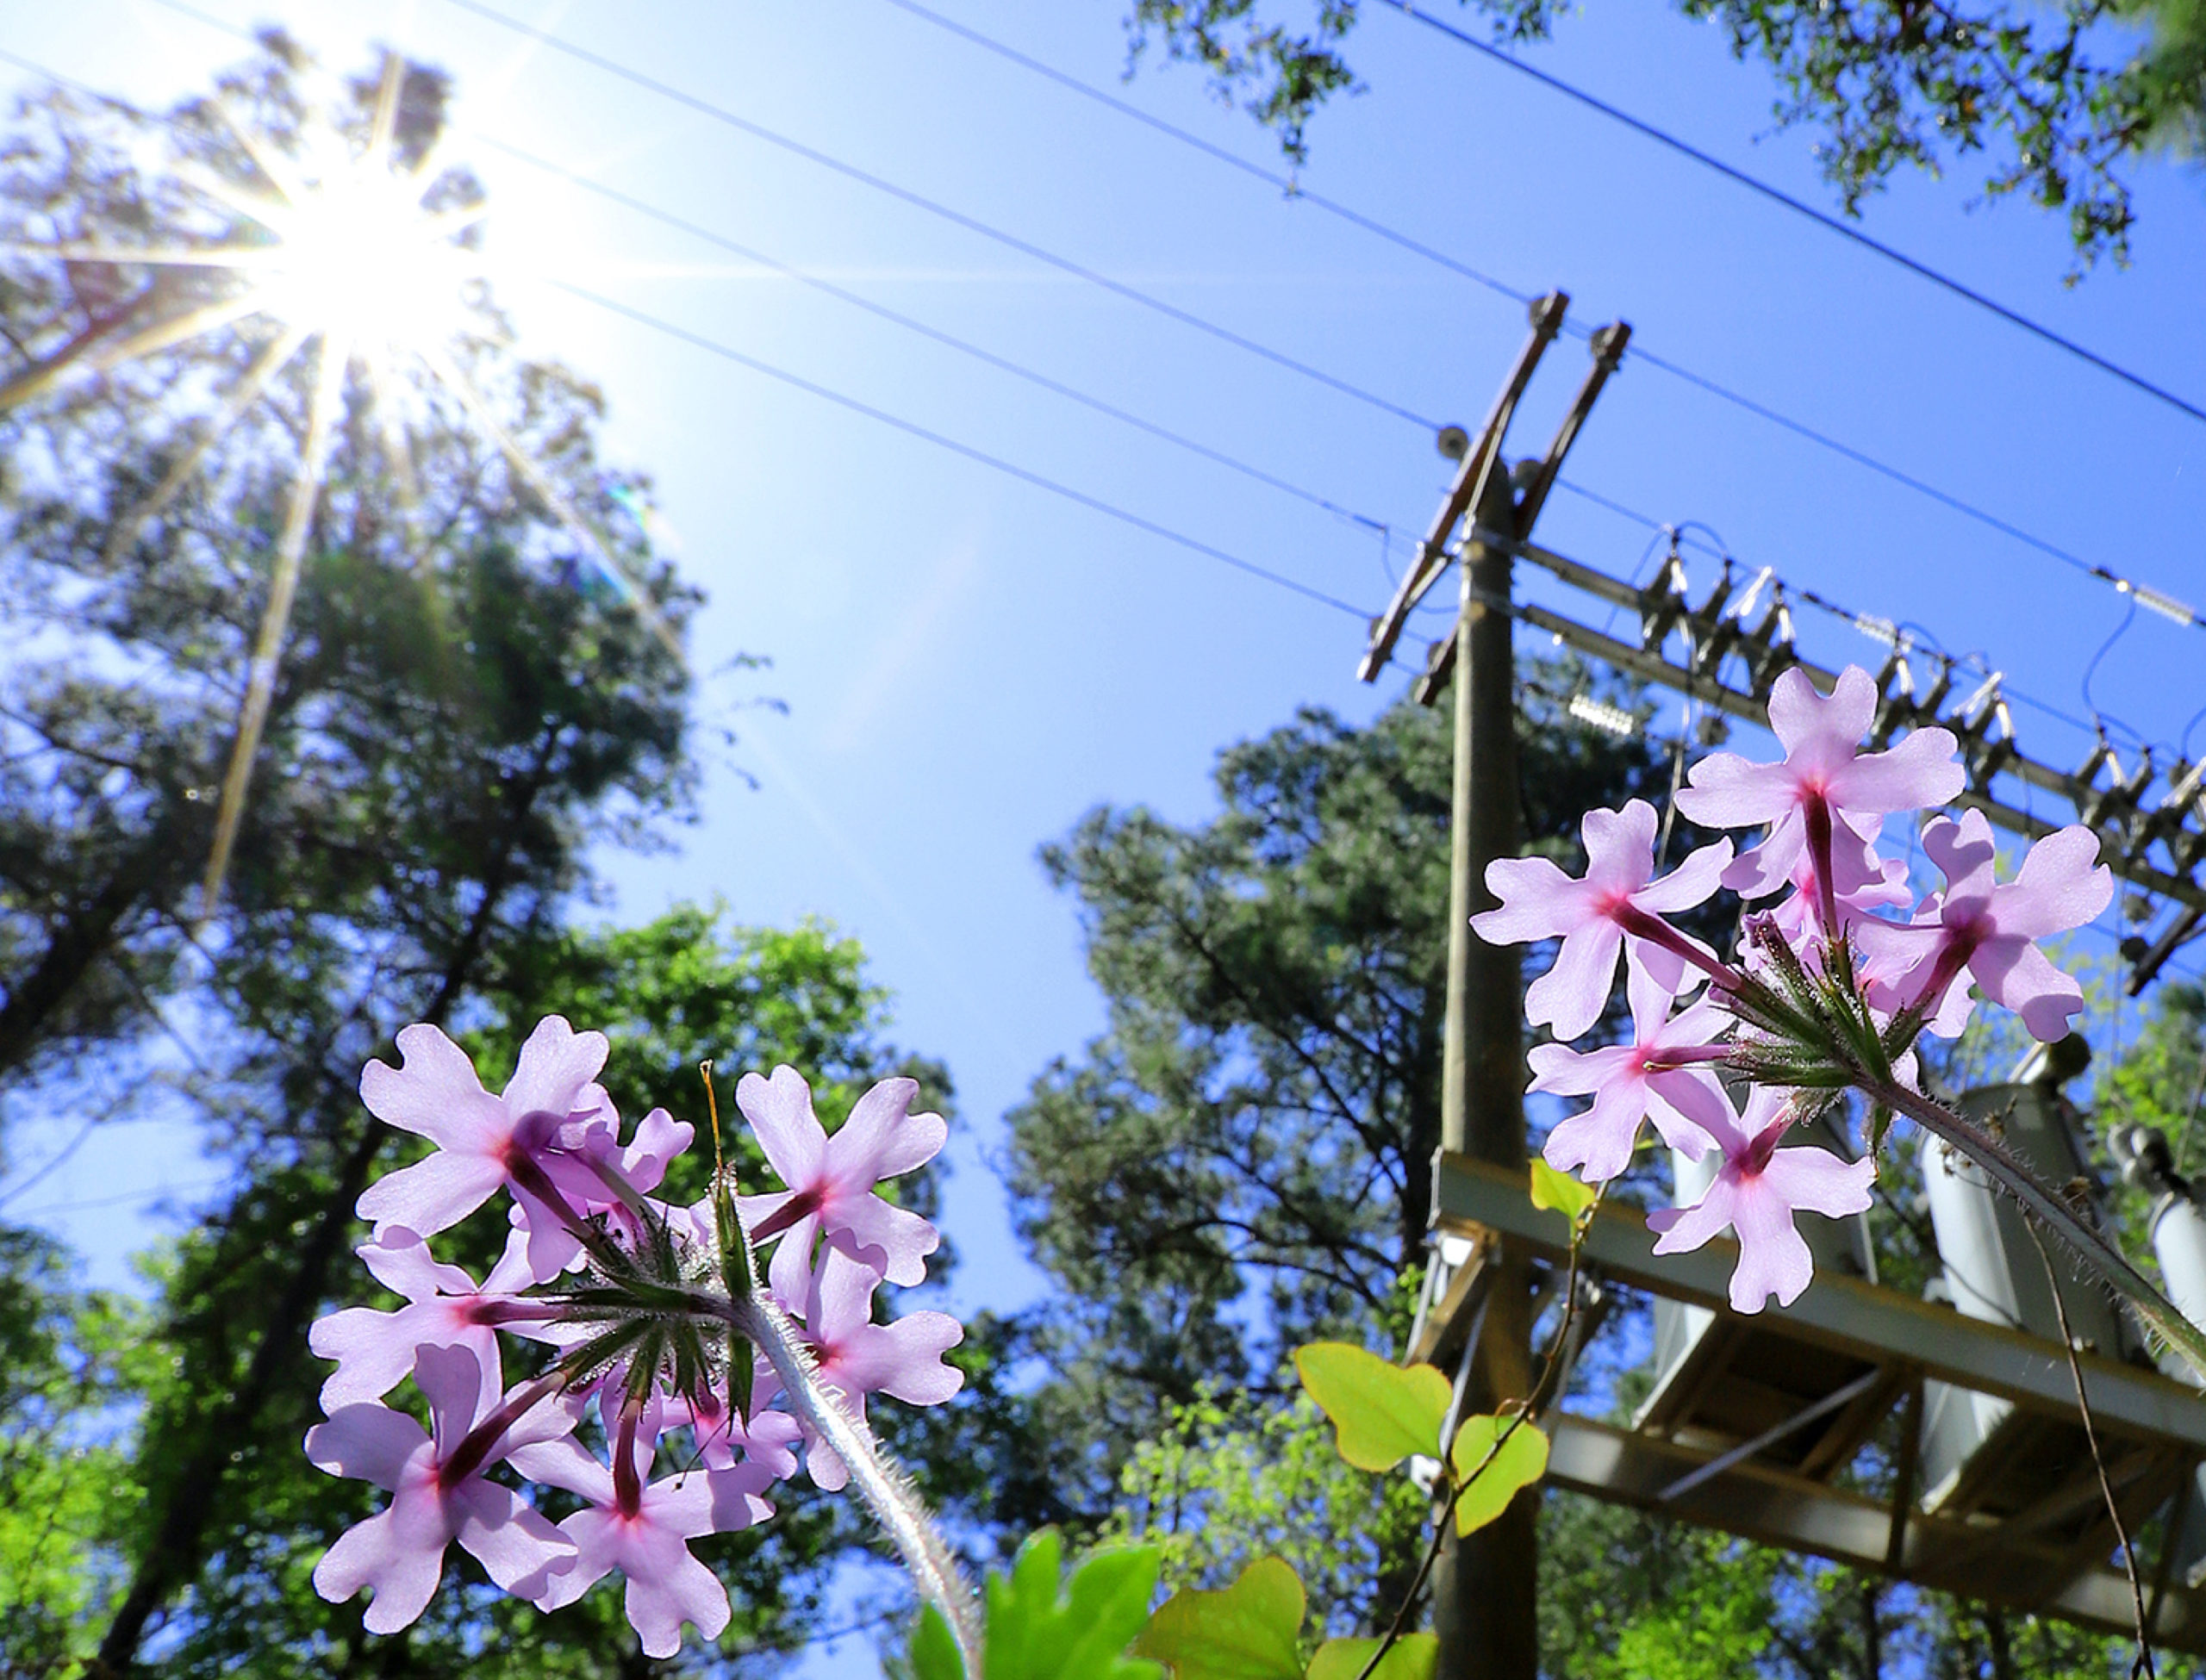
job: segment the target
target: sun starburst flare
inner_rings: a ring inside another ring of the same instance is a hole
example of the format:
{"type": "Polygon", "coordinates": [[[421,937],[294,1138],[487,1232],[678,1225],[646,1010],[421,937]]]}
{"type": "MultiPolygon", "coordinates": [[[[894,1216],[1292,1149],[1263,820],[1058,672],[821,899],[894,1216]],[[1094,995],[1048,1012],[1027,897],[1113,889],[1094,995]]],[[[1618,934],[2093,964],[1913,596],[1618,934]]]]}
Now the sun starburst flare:
{"type": "Polygon", "coordinates": [[[684,656],[672,628],[618,564],[608,545],[504,425],[452,354],[452,345],[481,327],[476,289],[489,271],[466,238],[487,214],[482,201],[446,208],[433,202],[450,165],[438,144],[409,163],[396,143],[405,62],[386,54],[365,146],[355,148],[334,123],[307,121],[292,145],[280,145],[217,103],[215,108],[264,184],[247,188],[201,166],[179,168],[178,181],[245,225],[240,235],[215,243],[134,244],[103,241],[7,246],[10,254],[85,264],[220,271],[235,283],[223,295],[141,321],[97,320],[48,356],[0,383],[0,410],[34,400],[76,373],[104,371],[258,316],[277,329],[152,492],[115,523],[108,549],[114,557],[192,480],[217,442],[302,355],[315,358],[305,439],[290,490],[267,600],[257,633],[201,892],[198,921],[211,918],[223,892],[274,691],[301,570],[336,431],[346,411],[347,371],[358,368],[378,439],[404,499],[414,493],[413,459],[404,410],[407,376],[418,369],[448,393],[678,661],[684,656]]]}

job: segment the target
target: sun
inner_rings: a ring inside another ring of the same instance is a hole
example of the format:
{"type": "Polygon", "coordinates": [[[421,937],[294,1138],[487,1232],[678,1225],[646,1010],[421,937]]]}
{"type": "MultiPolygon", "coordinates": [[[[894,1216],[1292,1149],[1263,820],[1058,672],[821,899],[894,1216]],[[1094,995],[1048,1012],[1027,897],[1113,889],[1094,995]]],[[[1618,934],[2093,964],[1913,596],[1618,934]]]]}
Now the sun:
{"type": "Polygon", "coordinates": [[[358,370],[396,482],[410,488],[413,467],[402,408],[417,369],[446,391],[572,534],[618,594],[680,661],[684,655],[669,625],[614,560],[611,550],[501,423],[453,355],[454,345],[481,327],[480,287],[489,271],[469,237],[487,215],[482,200],[451,208],[436,202],[450,165],[439,145],[409,162],[396,142],[406,64],[386,54],[365,144],[357,144],[333,121],[308,121],[285,142],[260,133],[220,105],[215,108],[252,166],[250,185],[198,166],[179,168],[177,179],[227,215],[236,232],[219,243],[73,243],[9,247],[14,253],[72,262],[222,271],[237,282],[220,298],[108,333],[84,333],[0,386],[0,409],[30,401],[78,371],[106,370],[256,316],[273,324],[276,333],[152,494],[117,521],[109,546],[118,551],[189,482],[227,426],[246,412],[297,358],[315,358],[308,419],[252,660],[203,883],[198,920],[210,918],[221,898],[279,668],[291,609],[333,436],[346,411],[349,372],[358,370]]]}

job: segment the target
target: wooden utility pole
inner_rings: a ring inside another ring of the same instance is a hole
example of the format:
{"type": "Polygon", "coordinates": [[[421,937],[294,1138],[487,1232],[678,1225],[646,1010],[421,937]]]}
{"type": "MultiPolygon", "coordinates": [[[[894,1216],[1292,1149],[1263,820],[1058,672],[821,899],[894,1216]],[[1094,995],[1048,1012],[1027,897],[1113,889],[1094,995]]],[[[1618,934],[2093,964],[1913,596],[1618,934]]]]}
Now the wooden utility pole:
{"type": "MultiPolygon", "coordinates": [[[[1561,327],[1568,298],[1558,291],[1530,306],[1531,333],[1479,435],[1467,442],[1457,477],[1388,612],[1374,623],[1360,675],[1371,681],[1387,663],[1408,614],[1453,557],[1461,559],[1461,609],[1454,636],[1434,645],[1416,698],[1430,705],[1455,675],[1455,735],[1450,834],[1450,903],[1441,1148],[1520,1170],[1525,1166],[1521,961],[1516,947],[1491,947],[1472,932],[1469,917],[1495,903],[1483,883],[1486,864],[1520,849],[1511,596],[1515,544],[1526,540],[1574,438],[1623,352],[1630,329],[1618,323],[1593,335],[1594,364],[1545,457],[1506,468],[1501,452],[1509,422],[1545,350],[1561,327]],[[1471,523],[1458,555],[1449,545],[1466,515],[1471,523]]],[[[1434,1577],[1432,1622],[1440,1641],[1436,1680],[1537,1680],[1536,1490],[1524,1490],[1499,1520],[1459,1540],[1450,1533],[1434,1577]]],[[[1471,1416],[1529,1396],[1532,1384],[1530,1263],[1501,1254],[1483,1315],[1455,1412],[1471,1416]]]]}

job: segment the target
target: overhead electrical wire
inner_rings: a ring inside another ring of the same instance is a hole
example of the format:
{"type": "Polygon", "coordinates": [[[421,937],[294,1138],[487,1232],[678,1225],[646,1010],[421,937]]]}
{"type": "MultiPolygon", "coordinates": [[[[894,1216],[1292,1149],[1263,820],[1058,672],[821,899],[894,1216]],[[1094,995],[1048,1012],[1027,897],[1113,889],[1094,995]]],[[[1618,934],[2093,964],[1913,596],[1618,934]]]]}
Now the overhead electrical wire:
{"type": "Polygon", "coordinates": [[[1231,454],[1135,414],[1032,368],[919,320],[610,185],[477,129],[472,137],[493,149],[587,192],[765,268],[837,300],[1207,460],[1373,532],[1387,532],[1388,525],[1231,454]]]}
{"type": "MultiPolygon", "coordinates": [[[[2172,622],[2206,630],[2206,617],[2165,592],[2136,582],[1904,470],[1654,352],[1636,339],[1630,356],[2052,558],[2112,586],[2172,622]]],[[[1007,60],[1513,301],[1528,302],[1532,296],[1331,198],[1304,189],[1293,178],[1261,166],[912,0],[888,0],[888,3],[937,25],[1007,60]]],[[[1672,146],[1780,201],[2116,375],[2203,420],[2206,411],[1876,240],[1873,237],[1399,0],[1384,2],[1672,146]]],[[[496,15],[477,0],[448,0],[485,16],[496,15]]],[[[1564,331],[1589,339],[1592,330],[1573,321],[1564,331]]]]}
{"type": "MultiPolygon", "coordinates": [[[[475,0],[446,0],[449,3],[633,84],[956,224],[1429,431],[1439,429],[1431,419],[1202,317],[739,115],[726,109],[475,0]]],[[[2165,591],[2135,582],[1768,406],[1647,349],[1642,339],[1630,352],[1637,359],[1738,408],[2131,596],[2147,609],[2179,625],[2206,630],[2206,616],[2165,591]]],[[[1513,297],[1518,293],[1391,230],[1385,236],[1513,297]]],[[[1127,112],[1215,157],[1221,149],[1129,108],[1127,112]]],[[[235,34],[183,0],[156,0],[172,10],[235,34]]],[[[1591,338],[1591,329],[1573,322],[1564,329],[1580,339],[1591,338]]]]}
{"type": "Polygon", "coordinates": [[[543,283],[595,307],[948,451],[1227,566],[1368,623],[1370,610],[1252,562],[1116,504],[806,377],[660,317],[567,282],[549,279],[543,283]]]}
{"type": "Polygon", "coordinates": [[[1522,305],[1530,305],[1536,295],[1516,287],[1329,196],[1307,188],[1293,177],[1260,165],[1221,146],[1210,141],[913,0],[887,0],[887,3],[929,22],[1027,71],[1196,150],[1228,166],[1280,190],[1285,196],[1307,204],[1456,274],[1505,299],[1522,305]]]}
{"type": "Polygon", "coordinates": [[[557,52],[981,236],[1366,404],[1433,432],[1443,423],[1116,278],[818,149],[649,75],[473,0],[445,0],[454,8],[495,22],[557,52]]]}
{"type": "MultiPolygon", "coordinates": [[[[1249,560],[1117,504],[800,375],[660,317],[568,282],[548,278],[542,283],[578,300],[937,446],[1228,567],[1368,624],[1370,610],[1249,560]]],[[[0,58],[51,81],[129,109],[128,103],[1,47],[0,58]]]]}
{"type": "MultiPolygon", "coordinates": [[[[1763,180],[1686,141],[1405,0],[1381,0],[1399,12],[1604,115],[1863,247],[2197,420],[2206,421],[2206,408],[1866,233],[1863,229],[1763,180]]],[[[912,10],[910,0],[888,0],[912,10]]]]}
{"type": "MultiPolygon", "coordinates": [[[[882,318],[961,352],[1102,414],[1200,455],[1347,520],[1383,532],[1388,528],[1385,523],[1334,503],[1330,500],[1265,470],[1114,406],[1001,356],[925,324],[611,187],[477,130],[477,137],[517,159],[742,257],[761,264],[882,318]]],[[[1206,556],[1344,611],[1359,613],[1362,611],[1325,594],[1094,497],[725,346],[687,333],[688,330],[574,286],[565,289],[601,307],[624,314],[641,323],[689,338],[700,346],[742,362],[765,375],[796,386],[1116,518],[1206,556]]],[[[497,12],[476,0],[449,0],[449,3],[508,26],[682,103],[707,112],[746,131],[772,139],[807,158],[931,209],[1003,239],[1022,250],[1039,249],[497,12]]],[[[1285,180],[907,0],[888,0],[907,10],[1000,52],[1018,62],[1261,177],[1281,183],[1285,180]]],[[[2000,523],[2007,533],[2044,548],[2116,585],[2121,593],[2130,597],[2132,607],[2138,603],[2173,617],[2165,610],[2170,598],[2052,548],[2022,530],[2000,523]]],[[[1575,482],[1563,481],[1560,486],[1575,495],[1653,530],[1669,530],[1670,526],[1575,482]]],[[[1319,379],[1349,390],[1391,412],[1416,419],[1390,401],[1343,386],[1332,378],[1266,347],[1250,345],[1257,352],[1319,379]]],[[[1805,431],[1786,418],[1724,391],[1697,376],[1639,350],[1640,358],[1754,408],[1781,425],[1805,431]]],[[[1516,299],[1526,296],[1400,235],[1397,240],[1516,299]]],[[[1870,633],[1865,617],[1823,599],[1811,590],[1795,588],[1792,593],[1870,633]]],[[[2016,691],[2007,690],[2018,701],[2078,727],[2084,727],[2080,720],[2016,691]]],[[[182,0],[159,0],[165,6],[216,27],[227,28],[182,0]]],[[[1116,283],[1050,253],[1039,253],[1084,277],[1094,277],[1116,290],[1116,283]]],[[[1882,471],[1882,465],[1818,434],[1805,433],[1882,471]]],[[[1906,482],[1966,511],[1966,506],[1911,478],[1906,482]]],[[[1340,211],[1349,219],[1389,237],[1391,232],[1352,211],[1340,211]]],[[[0,55],[38,74],[53,74],[10,52],[0,55]]],[[[1160,307],[1207,329],[1214,326],[1168,305],[1160,307]]],[[[1216,328],[1220,336],[1238,337],[1216,328]]],[[[1324,208],[1337,208],[1329,200],[1324,208]]]]}

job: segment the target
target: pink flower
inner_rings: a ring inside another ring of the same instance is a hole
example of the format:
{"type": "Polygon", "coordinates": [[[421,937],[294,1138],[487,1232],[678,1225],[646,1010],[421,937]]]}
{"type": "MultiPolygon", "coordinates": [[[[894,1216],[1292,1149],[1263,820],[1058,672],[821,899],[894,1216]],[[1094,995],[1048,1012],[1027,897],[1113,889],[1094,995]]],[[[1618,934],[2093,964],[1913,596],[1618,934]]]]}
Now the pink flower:
{"type": "Polygon", "coordinates": [[[1530,1090],[1566,1095],[1593,1095],[1593,1106],[1556,1124],[1542,1151],[1549,1164],[1561,1170],[1582,1169],[1586,1182],[1599,1183],[1616,1177],[1628,1167],[1642,1119],[1650,1117],[1666,1142],[1697,1160],[1711,1146],[1711,1129],[1729,1112],[1713,1073],[1702,1060],[1691,1066],[1661,1066],[1665,1054],[1707,1048],[1729,1019],[1716,1005],[1704,998],[1673,1018],[1668,1013],[1673,997],[1633,961],[1627,965],[1627,988],[1634,1024],[1634,1042],[1582,1053],[1553,1042],[1535,1047],[1528,1057],[1535,1077],[1530,1090]]]}
{"type": "Polygon", "coordinates": [[[1579,1037],[1598,1020],[1613,986],[1617,957],[1626,941],[1649,974],[1673,993],[1682,989],[1688,962],[1714,970],[1714,955],[1661,920],[1661,914],[1688,910],[1711,897],[1732,852],[1728,840],[1697,849],[1663,880],[1649,885],[1658,820],[1652,806],[1635,799],[1620,811],[1589,811],[1581,825],[1589,866],[1583,880],[1573,880],[1546,858],[1500,859],[1488,865],[1485,881],[1501,905],[1471,918],[1472,926],[1490,944],[1527,943],[1560,935],[1563,943],[1550,970],[1529,987],[1525,999],[1529,1021],[1549,1025],[1558,1039],[1579,1037]]]}
{"type": "Polygon", "coordinates": [[[467,1347],[489,1367],[496,1362],[496,1328],[518,1306],[514,1294],[533,1281],[522,1249],[526,1238],[517,1232],[479,1290],[462,1268],[434,1260],[426,1243],[411,1232],[396,1227],[387,1233],[395,1242],[364,1244],[354,1251],[380,1282],[408,1300],[408,1306],[389,1312],[360,1307],[345,1309],[317,1320],[309,1330],[309,1347],[317,1357],[336,1360],[340,1367],[327,1378],[319,1397],[325,1413],[380,1398],[412,1371],[421,1347],[467,1347]]]}
{"type": "Polygon", "coordinates": [[[925,1219],[875,1194],[878,1181],[912,1171],[936,1155],[946,1138],[946,1123],[938,1114],[907,1112],[918,1088],[915,1080],[900,1078],[881,1081],[859,1098],[842,1127],[830,1138],[813,1112],[808,1086],[794,1067],[777,1066],[770,1080],[747,1073],[738,1086],[737,1101],[787,1191],[740,1198],[745,1226],[757,1243],[781,1237],[769,1270],[772,1285],[785,1299],[803,1299],[816,1236],[902,1285],[918,1285],[925,1279],[925,1257],[938,1246],[938,1235],[925,1219]]]}
{"type": "Polygon", "coordinates": [[[2097,862],[2100,843],[2089,829],[2071,825],[2034,843],[2012,883],[1995,881],[1995,843],[1983,813],[1971,809],[1958,822],[1941,818],[1924,827],[1922,849],[1946,876],[1947,887],[1915,924],[1870,924],[1860,935],[1865,949],[1889,961],[1912,958],[1913,967],[1888,990],[1893,1008],[1930,999],[1933,1028],[1947,1036],[1958,1032],[1969,1013],[1965,990],[1949,996],[1964,968],[1990,999],[2016,1012],[2034,1036],[2045,1042],[2063,1037],[2083,1002],[2079,983],[2052,965],[2034,941],[2080,926],[2103,912],[2112,897],[2111,873],[2097,862]]]}
{"type": "Polygon", "coordinates": [[[410,1625],[426,1607],[440,1581],[445,1549],[454,1540],[478,1559],[498,1586],[527,1598],[540,1596],[575,1555],[571,1542],[508,1489],[486,1479],[483,1472],[522,1447],[570,1432],[576,1419],[546,1398],[550,1391],[541,1383],[526,1385],[502,1403],[496,1359],[485,1364],[471,1347],[421,1348],[414,1363],[415,1380],[430,1403],[434,1428],[428,1434],[410,1416],[378,1404],[349,1404],[308,1433],[305,1449],[315,1464],[332,1473],[369,1480],[393,1494],[385,1509],[348,1529],[323,1557],[312,1576],[318,1593],[331,1602],[340,1602],[366,1586],[373,1594],[363,1623],[371,1633],[390,1633],[410,1625]]]}
{"type": "Polygon", "coordinates": [[[364,1192],[356,1207],[361,1217],[373,1222],[377,1241],[398,1226],[425,1237],[450,1228],[505,1186],[527,1212],[532,1272],[539,1280],[554,1276],[579,1249],[552,1197],[564,1199],[547,1180],[544,1160],[556,1151],[576,1151],[618,1124],[606,1094],[595,1082],[609,1048],[601,1032],[575,1033],[564,1018],[552,1015],[539,1024],[520,1051],[515,1072],[500,1097],[484,1092],[466,1055],[438,1028],[421,1024],[397,1034],[402,1068],[371,1061],[363,1072],[360,1093],[370,1110],[386,1123],[431,1139],[439,1153],[387,1175],[364,1192]]]}
{"type": "MultiPolygon", "coordinates": [[[[1823,909],[1812,861],[1804,847],[1792,866],[1788,880],[1795,891],[1767,912],[1789,947],[1811,968],[1820,969],[1820,947],[1830,930],[1823,926],[1823,909]]],[[[1865,923],[1873,910],[1911,905],[1915,898],[1905,860],[1893,859],[1878,863],[1873,878],[1848,890],[1833,892],[1833,904],[1841,930],[1850,931],[1865,923]]],[[[1861,837],[1873,846],[1882,820],[1870,818],[1859,825],[1861,837]]],[[[1742,932],[1740,949],[1757,967],[1760,954],[1742,932]]]]}
{"type": "MultiPolygon", "coordinates": [[[[963,1373],[943,1362],[942,1353],[963,1340],[963,1326],[949,1314],[925,1310],[910,1313],[886,1325],[870,1322],[872,1296],[882,1279],[873,1269],[832,1247],[822,1251],[818,1266],[807,1281],[802,1317],[822,1386],[844,1398],[848,1414],[863,1422],[867,1395],[882,1391],[912,1404],[943,1403],[963,1387],[963,1373]]],[[[806,1466],[815,1484],[830,1491],[844,1486],[849,1473],[841,1459],[819,1440],[809,1439],[806,1466]]]]}
{"type": "MultiPolygon", "coordinates": [[[[724,1470],[742,1464],[763,1471],[770,1481],[793,1475],[799,1465],[795,1447],[803,1434],[800,1424],[788,1413],[754,1406],[747,1423],[737,1417],[732,1406],[718,1389],[706,1384],[696,1391],[695,1406],[679,1396],[668,1396],[664,1402],[667,1427],[687,1427],[691,1430],[698,1460],[709,1470],[724,1470]]],[[[778,1384],[770,1367],[762,1358],[753,1361],[754,1397],[771,1397],[778,1384]]]]}
{"type": "Polygon", "coordinates": [[[1879,694],[1873,680],[1858,667],[1848,667],[1828,699],[1819,695],[1804,671],[1796,667],[1779,675],[1773,688],[1768,719],[1787,756],[1779,764],[1756,763],[1734,754],[1714,754],[1697,763],[1676,801],[1679,811],[1703,826],[1726,828],[1772,824],[1762,843],[1741,856],[1723,874],[1723,884],[1750,899],[1768,895],[1786,885],[1804,849],[1816,862],[1821,893],[1851,894],[1881,879],[1870,843],[1875,830],[1862,819],[1945,802],[1960,794],[1966,782],[1952,732],[1938,727],[1918,728],[1890,750],[1863,756],[1857,750],[1873,721],[1879,694]]]}
{"type": "Polygon", "coordinates": [[[1751,1091],[1743,1117],[1732,1116],[1727,1099],[1723,1117],[1709,1128],[1724,1153],[1724,1161],[1700,1204],[1690,1208],[1659,1210],[1648,1215],[1649,1228],[1661,1234],[1653,1251],[1659,1254],[1692,1250],[1729,1227],[1736,1234],[1741,1254],[1729,1289],[1731,1306],[1742,1314],[1760,1311],[1771,1295],[1787,1306],[1805,1289],[1813,1272],[1810,1252],[1792,1223],[1797,1210],[1837,1216],[1866,1210],[1876,1167],[1870,1158],[1848,1163],[1820,1147],[1777,1148],[1778,1141],[1793,1121],[1788,1093],[1776,1086],[1757,1086],[1751,1091]]]}
{"type": "Polygon", "coordinates": [[[615,1568],[626,1577],[624,1608],[646,1656],[665,1659],[680,1651],[682,1623],[691,1622],[707,1640],[718,1637],[731,1618],[727,1594],[711,1570],[692,1555],[686,1542],[701,1535],[738,1529],[771,1515],[775,1508],[760,1496],[774,1478],[760,1465],[676,1473],[654,1483],[647,1480],[662,1418],[653,1405],[638,1427],[610,1431],[626,1438],[630,1474],[619,1477],[568,1438],[516,1453],[514,1466],[533,1480],[564,1488],[590,1501],[589,1507],[563,1520],[558,1529],[576,1547],[573,1565],[553,1577],[535,1602],[547,1612],[572,1602],[615,1568]]]}

